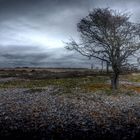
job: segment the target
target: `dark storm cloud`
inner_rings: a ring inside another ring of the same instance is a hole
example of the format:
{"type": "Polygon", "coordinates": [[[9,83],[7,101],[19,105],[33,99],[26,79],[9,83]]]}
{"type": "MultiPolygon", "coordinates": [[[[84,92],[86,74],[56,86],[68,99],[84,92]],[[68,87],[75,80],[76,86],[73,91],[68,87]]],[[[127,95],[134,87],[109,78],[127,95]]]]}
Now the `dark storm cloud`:
{"type": "Polygon", "coordinates": [[[0,14],[8,14],[10,18],[10,15],[16,15],[25,14],[29,14],[33,15],[35,13],[33,12],[38,13],[38,17],[40,12],[45,12],[45,14],[50,14],[48,13],[54,12],[61,9],[70,7],[85,6],[88,4],[88,0],[87,1],[83,0],[0,0],[0,14]]]}
{"type": "Polygon", "coordinates": [[[140,21],[139,11],[139,4],[140,4],[139,0],[93,0],[0,0],[0,50],[1,48],[0,55],[0,66],[49,66],[56,67],[54,66],[66,67],[70,66],[79,67],[89,67],[91,62],[86,58],[79,55],[71,52],[67,52],[63,47],[64,45],[62,41],[68,41],[70,37],[78,39],[78,35],[76,25],[82,17],[86,16],[91,9],[98,7],[108,7],[119,10],[131,12],[133,17],[132,20],[135,21],[140,21]]]}
{"type": "MultiPolygon", "coordinates": [[[[52,38],[55,40],[61,40],[61,47],[62,45],[62,40],[65,40],[65,35],[67,39],[69,37],[67,36],[72,36],[76,29],[76,23],[79,17],[81,17],[85,12],[86,11],[89,4],[88,1],[82,0],[71,0],[67,1],[61,0],[1,0],[0,3],[0,25],[1,29],[0,36],[2,41],[0,42],[4,45],[9,43],[9,45],[14,44],[18,44],[19,42],[24,44],[26,42],[33,43],[33,42],[38,45],[42,45],[43,44],[39,42],[45,42],[47,47],[48,46],[49,46],[48,40],[50,40],[50,42],[53,42],[52,38]],[[44,38],[45,41],[40,40],[39,38],[44,38]]],[[[57,47],[58,43],[54,44],[49,45],[52,46],[57,47]]],[[[29,45],[31,44],[26,44],[29,45]]]]}
{"type": "MultiPolygon", "coordinates": [[[[86,57],[80,57],[82,56],[76,53],[68,53],[64,48],[50,49],[46,50],[45,52],[43,51],[41,52],[38,47],[28,46],[14,46],[14,49],[15,51],[8,49],[10,46],[7,48],[3,49],[3,52],[0,52],[0,67],[6,67],[4,66],[11,67],[37,67],[59,67],[85,67],[89,68],[91,64],[91,60],[90,62],[86,57]],[[56,52],[59,52],[57,55],[56,52]],[[20,48],[22,49],[19,49],[20,48]]],[[[11,47],[13,50],[12,46],[11,47]]]]}

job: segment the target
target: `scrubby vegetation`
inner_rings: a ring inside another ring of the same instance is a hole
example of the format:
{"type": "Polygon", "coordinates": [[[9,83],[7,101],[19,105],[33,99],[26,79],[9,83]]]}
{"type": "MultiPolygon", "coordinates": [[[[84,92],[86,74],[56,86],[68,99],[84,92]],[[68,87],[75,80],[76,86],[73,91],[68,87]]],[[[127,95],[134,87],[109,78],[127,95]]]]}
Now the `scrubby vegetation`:
{"type": "Polygon", "coordinates": [[[27,71],[17,70],[6,70],[0,71],[1,78],[0,79],[0,138],[3,139],[8,138],[21,139],[19,138],[25,139],[29,138],[34,139],[73,139],[105,139],[105,138],[114,140],[127,139],[138,139],[140,132],[140,88],[137,74],[121,75],[120,80],[121,84],[119,90],[112,91],[110,87],[110,76],[103,73],[100,76],[98,72],[88,70],[76,71],[74,77],[72,70],[68,71],[57,70],[53,71],[45,70],[34,70],[28,69],[27,71]],[[38,73],[43,78],[38,78],[34,73],[38,73]],[[59,74],[59,78],[55,76],[59,74]],[[52,77],[49,76],[51,72],[52,77]]]}
{"type": "MultiPolygon", "coordinates": [[[[1,78],[0,83],[0,87],[1,89],[6,88],[21,88],[40,89],[44,89],[48,87],[49,85],[61,88],[62,89],[69,92],[72,90],[84,90],[85,92],[102,90],[104,91],[111,92],[110,83],[110,74],[106,74],[105,72],[99,73],[101,72],[96,72],[92,70],[81,70],[77,71],[73,70],[62,70],[58,69],[58,71],[54,69],[55,70],[48,70],[50,69],[44,70],[36,70],[28,69],[26,70],[6,70],[0,71],[0,76],[1,78]]],[[[125,75],[124,74],[120,76],[120,81],[123,81],[118,91],[122,91],[126,90],[139,92],[140,88],[139,84],[135,84],[140,82],[140,74],[130,74],[130,73],[125,75]]]]}

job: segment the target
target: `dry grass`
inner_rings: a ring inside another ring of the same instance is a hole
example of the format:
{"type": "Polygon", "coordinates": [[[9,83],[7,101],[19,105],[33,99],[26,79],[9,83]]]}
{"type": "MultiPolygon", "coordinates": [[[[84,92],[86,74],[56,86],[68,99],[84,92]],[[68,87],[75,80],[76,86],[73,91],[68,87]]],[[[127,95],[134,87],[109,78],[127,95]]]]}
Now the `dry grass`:
{"type": "Polygon", "coordinates": [[[104,90],[109,90],[110,89],[110,85],[105,83],[96,83],[89,85],[85,85],[85,89],[89,90],[90,91],[104,90]]]}
{"type": "MultiPolygon", "coordinates": [[[[68,78],[52,79],[34,80],[25,80],[17,79],[12,81],[2,82],[0,83],[0,87],[1,89],[6,88],[4,89],[11,88],[21,88],[40,89],[46,88],[51,85],[54,86],[58,87],[62,89],[63,89],[64,93],[69,92],[71,92],[73,90],[83,90],[87,92],[94,92],[100,90],[112,93],[110,84],[108,84],[105,82],[109,79],[107,77],[103,77],[99,76],[100,77],[96,76],[98,77],[94,77],[76,78],[68,78]]],[[[121,85],[119,90],[122,91],[135,91],[140,93],[140,87],[138,86],[127,85],[123,84],[124,85],[121,85]]]]}
{"type": "Polygon", "coordinates": [[[79,88],[87,87],[88,85],[100,83],[103,84],[107,79],[107,77],[99,76],[95,77],[86,77],[82,78],[84,77],[74,78],[68,78],[52,79],[42,79],[38,80],[22,79],[15,79],[11,81],[12,80],[8,81],[0,82],[0,88],[29,88],[42,87],[46,87],[50,85],[54,85],[60,87],[68,88],[72,88],[81,87],[79,88]]]}
{"type": "Polygon", "coordinates": [[[128,90],[132,90],[137,92],[140,93],[140,87],[136,86],[128,86],[127,88],[128,90]]]}
{"type": "Polygon", "coordinates": [[[133,74],[125,75],[121,76],[121,79],[127,80],[131,82],[140,82],[140,73],[131,73],[133,74]]]}
{"type": "MultiPolygon", "coordinates": [[[[60,69],[55,71],[55,69],[50,69],[51,72],[54,72],[56,76],[57,75],[60,77],[58,78],[46,78],[41,76],[46,75],[44,74],[48,75],[51,73],[48,73],[49,70],[35,69],[34,70],[30,69],[28,70],[24,69],[16,70],[17,69],[14,70],[0,71],[0,88],[30,88],[31,90],[34,89],[42,89],[46,88],[51,85],[51,86],[55,86],[60,88],[62,89],[64,93],[72,92],[74,90],[78,91],[76,92],[83,90],[86,92],[94,92],[100,90],[104,91],[108,93],[112,93],[110,84],[106,81],[109,81],[110,78],[107,76],[102,76],[96,75],[92,76],[88,76],[88,72],[86,76],[73,77],[72,73],[70,74],[68,69],[63,69],[63,72],[65,72],[69,74],[69,77],[65,78],[61,74],[62,70],[60,69]],[[15,78],[16,76],[16,79],[4,81],[1,81],[2,78],[10,78],[8,77],[15,78]],[[39,79],[34,75],[40,75],[40,77],[39,79]],[[31,78],[30,76],[31,74],[31,78]],[[25,79],[24,77],[25,75],[25,79]]],[[[131,82],[140,82],[140,74],[131,74],[127,75],[124,75],[120,76],[120,80],[125,80],[131,82]]],[[[123,84],[120,87],[119,91],[135,91],[140,93],[140,87],[138,86],[123,84]]],[[[77,76],[79,74],[77,70],[76,72],[77,76]]],[[[73,70],[69,70],[75,72],[75,70],[71,69],[73,70]]],[[[85,70],[81,69],[83,70],[79,70],[79,72],[85,70]]]]}

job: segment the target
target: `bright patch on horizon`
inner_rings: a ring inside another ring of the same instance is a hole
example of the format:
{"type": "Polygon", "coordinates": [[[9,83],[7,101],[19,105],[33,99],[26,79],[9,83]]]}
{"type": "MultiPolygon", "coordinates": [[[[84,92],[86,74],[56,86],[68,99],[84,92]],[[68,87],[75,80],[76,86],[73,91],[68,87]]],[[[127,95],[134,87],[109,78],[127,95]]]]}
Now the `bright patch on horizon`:
{"type": "Polygon", "coordinates": [[[49,48],[53,48],[64,47],[63,39],[54,37],[41,32],[42,31],[32,30],[30,29],[29,31],[28,29],[23,31],[23,30],[16,32],[15,31],[15,30],[10,31],[8,34],[3,34],[3,35],[1,39],[1,45],[4,46],[15,46],[13,45],[18,46],[18,45],[21,46],[36,46],[46,48],[46,47],[49,48]]]}
{"type": "Polygon", "coordinates": [[[40,35],[36,34],[33,34],[28,36],[28,40],[29,40],[35,44],[40,45],[42,47],[49,47],[54,48],[63,47],[64,45],[62,41],[62,40],[55,38],[51,37],[53,38],[46,36],[48,35],[38,34],[40,35]]]}

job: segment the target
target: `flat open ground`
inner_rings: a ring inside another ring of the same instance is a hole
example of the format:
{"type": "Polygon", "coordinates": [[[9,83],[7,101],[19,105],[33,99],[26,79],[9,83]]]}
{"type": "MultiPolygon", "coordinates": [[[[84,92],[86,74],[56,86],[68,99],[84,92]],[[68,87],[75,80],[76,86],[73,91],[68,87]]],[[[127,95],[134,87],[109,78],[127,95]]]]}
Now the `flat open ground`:
{"type": "Polygon", "coordinates": [[[20,139],[45,139],[49,140],[62,139],[94,139],[110,139],[114,140],[129,139],[139,139],[140,133],[140,73],[131,73],[120,76],[120,89],[114,92],[110,90],[110,81],[109,74],[83,69],[31,69],[23,68],[21,69],[1,69],[0,72],[0,138],[3,139],[9,138],[20,139]]]}

